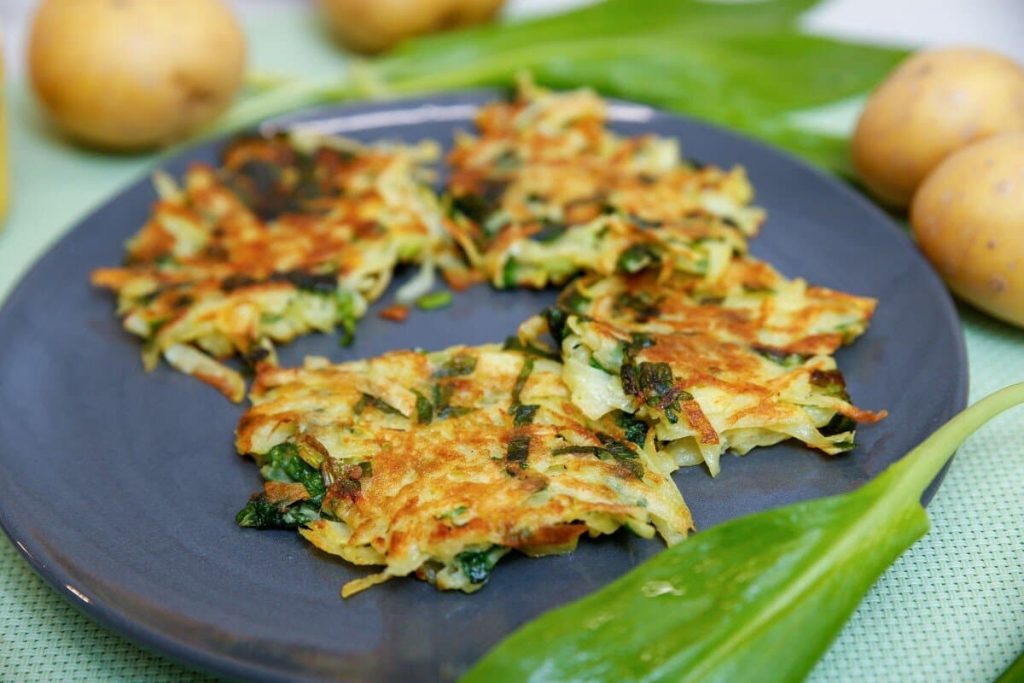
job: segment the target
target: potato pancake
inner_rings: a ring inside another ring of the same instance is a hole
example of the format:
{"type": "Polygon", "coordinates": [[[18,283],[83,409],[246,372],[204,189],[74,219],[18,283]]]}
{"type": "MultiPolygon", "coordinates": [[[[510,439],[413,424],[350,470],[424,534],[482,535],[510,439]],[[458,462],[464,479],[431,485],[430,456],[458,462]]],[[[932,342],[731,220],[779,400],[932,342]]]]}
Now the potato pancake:
{"type": "Polygon", "coordinates": [[[683,160],[676,140],[649,135],[624,137],[606,128],[607,106],[589,89],[557,94],[523,82],[513,102],[485,104],[477,117],[478,135],[459,135],[448,158],[452,171],[448,185],[452,210],[447,226],[471,263],[496,287],[540,287],[564,282],[579,271],[608,275],[616,272],[635,273],[647,269],[692,273],[712,278],[718,275],[734,253],[745,253],[746,237],[756,234],[765,214],[749,204],[754,194],[741,166],[728,171],[683,160]]]}
{"type": "Polygon", "coordinates": [[[864,330],[875,306],[872,300],[811,287],[799,280],[789,281],[762,263],[738,259],[719,282],[710,285],[711,297],[703,284],[679,280],[659,284],[655,278],[582,278],[569,287],[546,316],[525,322],[520,331],[520,343],[543,351],[545,331],[557,341],[564,364],[564,377],[576,405],[589,419],[599,419],[615,410],[635,415],[652,426],[661,451],[679,465],[706,463],[712,474],[718,474],[721,454],[730,449],[739,454],[793,437],[830,455],[853,449],[856,422],[875,422],[886,415],[858,409],[850,401],[843,378],[829,353],[864,330]],[[743,282],[758,282],[758,288],[744,288],[743,282]]]}
{"type": "Polygon", "coordinates": [[[242,418],[237,433],[237,451],[255,457],[266,480],[264,492],[252,498],[237,518],[244,527],[299,527],[302,535],[320,549],[361,565],[384,565],[383,571],[345,584],[343,597],[388,579],[413,574],[443,589],[478,590],[499,558],[514,549],[533,556],[569,552],[582,534],[610,534],[623,526],[648,539],[658,531],[668,544],[683,539],[692,526],[691,516],[675,486],[651,452],[652,436],[627,415],[599,423],[585,419],[573,405],[558,362],[489,344],[481,347],[455,347],[439,352],[398,351],[367,360],[331,365],[324,359],[308,359],[303,369],[260,368],[251,396],[254,405],[242,418]]]}
{"type": "Polygon", "coordinates": [[[94,271],[93,283],[118,293],[118,312],[126,329],[145,340],[143,356],[147,369],[153,368],[161,356],[178,369],[213,385],[236,402],[245,396],[242,375],[219,361],[238,354],[251,364],[274,360],[273,345],[313,331],[329,332],[340,324],[350,336],[367,303],[384,292],[398,263],[431,263],[445,239],[436,198],[424,183],[430,179],[421,164],[437,156],[435,145],[425,143],[417,147],[386,145],[364,146],[345,140],[294,136],[238,139],[226,148],[220,168],[197,164],[187,172],[182,188],[166,175],[156,176],[160,198],[147,224],[128,242],[126,266],[94,271]]]}
{"type": "Polygon", "coordinates": [[[706,333],[721,340],[745,344],[778,355],[800,354],[805,355],[832,354],[842,345],[850,343],[865,332],[876,307],[876,300],[809,285],[804,279],[786,279],[768,263],[751,258],[738,258],[729,262],[721,276],[714,281],[678,273],[668,278],[660,278],[653,272],[624,277],[584,276],[572,282],[561,296],[562,305],[581,315],[606,321],[635,333],[706,333]]]}

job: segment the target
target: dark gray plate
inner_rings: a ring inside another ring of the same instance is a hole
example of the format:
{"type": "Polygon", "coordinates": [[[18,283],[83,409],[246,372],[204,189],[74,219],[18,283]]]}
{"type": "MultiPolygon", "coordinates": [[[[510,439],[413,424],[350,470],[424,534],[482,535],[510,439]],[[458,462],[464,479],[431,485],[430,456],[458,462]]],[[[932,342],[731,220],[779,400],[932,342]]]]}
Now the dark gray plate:
{"type": "MultiPolygon", "coordinates": [[[[342,603],[338,587],[360,571],[316,552],[292,532],[259,532],[237,528],[232,516],[259,485],[257,470],[232,452],[232,430],[242,410],[199,382],[164,367],[149,375],[141,369],[138,344],[115,321],[111,297],[87,285],[92,268],[121,262],[123,241],[141,225],[155,196],[144,177],[82,221],[28,273],[0,313],[0,524],[31,564],[54,588],[97,620],[136,641],[206,671],[260,680],[451,680],[514,627],[554,606],[596,590],[663,547],[624,533],[583,544],[571,555],[539,559],[516,556],[502,560],[487,588],[476,594],[444,593],[413,579],[395,580],[342,603]]],[[[859,447],[851,454],[830,460],[795,445],[779,445],[742,458],[727,457],[716,481],[701,469],[688,469],[675,476],[700,528],[752,511],[849,490],[867,481],[964,406],[967,380],[964,344],[954,308],[945,289],[906,237],[886,216],[849,188],[782,153],[716,128],[637,106],[615,107],[616,127],[627,133],[650,132],[681,137],[688,155],[721,165],[745,164],[770,218],[752,250],[791,276],[880,299],[881,305],[869,333],[838,357],[858,405],[891,411],[888,420],[859,431],[859,447]]],[[[459,296],[449,310],[415,314],[402,326],[371,314],[361,323],[355,345],[342,351],[333,336],[311,336],[281,350],[286,366],[313,352],[342,361],[401,347],[501,341],[520,321],[553,299],[553,293],[497,292],[482,287],[459,296]]],[[[468,128],[472,107],[489,96],[480,92],[332,109],[304,115],[357,138],[450,139],[455,128],[468,128]]],[[[186,151],[161,165],[176,175],[194,160],[214,161],[218,142],[186,151]]]]}

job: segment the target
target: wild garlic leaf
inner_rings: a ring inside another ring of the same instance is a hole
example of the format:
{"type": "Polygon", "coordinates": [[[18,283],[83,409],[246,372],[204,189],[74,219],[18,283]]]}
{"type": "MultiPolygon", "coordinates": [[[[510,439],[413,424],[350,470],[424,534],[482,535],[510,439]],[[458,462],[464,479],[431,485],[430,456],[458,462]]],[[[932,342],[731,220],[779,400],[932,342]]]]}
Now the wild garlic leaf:
{"type": "Polygon", "coordinates": [[[516,631],[481,660],[463,679],[464,683],[504,681],[738,681],[770,679],[776,681],[803,680],[873,583],[904,550],[928,530],[928,518],[920,504],[921,494],[968,435],[997,414],[1024,401],[1024,383],[996,393],[962,412],[870,483],[850,493],[803,503],[740,518],[710,529],[664,551],[598,592],[544,615],[516,631]]]}
{"type": "Polygon", "coordinates": [[[817,4],[816,0],[764,0],[726,3],[703,0],[608,0],[565,13],[517,22],[487,25],[408,41],[395,51],[359,64],[334,79],[293,79],[239,103],[218,122],[217,131],[231,130],[288,109],[328,102],[484,86],[510,86],[518,74],[531,71],[539,84],[560,87],[593,87],[603,94],[651,104],[728,126],[785,148],[834,171],[850,174],[845,140],[805,128],[795,116],[808,110],[865,95],[908,53],[903,50],[799,33],[799,16],[817,4]]]}

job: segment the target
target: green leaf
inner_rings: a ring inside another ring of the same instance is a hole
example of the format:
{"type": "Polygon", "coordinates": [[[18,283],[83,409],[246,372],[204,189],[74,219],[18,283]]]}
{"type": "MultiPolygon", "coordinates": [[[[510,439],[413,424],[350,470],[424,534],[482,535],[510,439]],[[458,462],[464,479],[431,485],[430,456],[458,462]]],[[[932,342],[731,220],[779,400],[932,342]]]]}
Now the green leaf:
{"type": "Polygon", "coordinates": [[[429,74],[429,65],[424,65],[424,59],[436,63],[440,56],[447,57],[449,67],[463,67],[465,58],[558,41],[574,36],[613,38],[672,26],[696,35],[712,32],[720,34],[756,30],[776,30],[795,26],[800,15],[819,4],[820,0],[751,0],[729,3],[700,0],[609,0],[564,13],[505,24],[490,24],[462,30],[427,36],[406,42],[379,62],[390,64],[396,72],[414,70],[429,74]]]}
{"type": "Polygon", "coordinates": [[[451,305],[453,301],[453,296],[450,291],[444,290],[426,294],[416,300],[416,306],[422,310],[429,311],[444,308],[451,305]]]}
{"type": "MultiPolygon", "coordinates": [[[[734,128],[781,146],[840,173],[850,174],[845,139],[808,129],[799,123],[798,114],[866,94],[908,53],[904,50],[802,34],[797,27],[800,15],[818,3],[813,0],[770,0],[726,3],[703,0],[610,0],[562,14],[515,23],[494,24],[410,40],[393,52],[363,63],[332,79],[296,79],[240,103],[211,132],[230,130],[286,110],[329,102],[484,86],[510,86],[519,73],[531,71],[539,83],[559,87],[592,86],[602,93],[659,106],[734,128]]],[[[505,282],[515,282],[515,263],[510,261],[505,282]]]]}
{"type": "Polygon", "coordinates": [[[999,676],[995,683],[1019,683],[1024,680],[1024,652],[999,676]]]}
{"type": "Polygon", "coordinates": [[[264,494],[257,494],[250,498],[249,502],[236,514],[236,523],[242,527],[262,529],[287,529],[299,527],[320,518],[319,511],[317,505],[303,502],[290,506],[280,506],[269,502],[264,494]]]}
{"type": "Polygon", "coordinates": [[[497,646],[466,675],[463,682],[488,681],[741,681],[762,679],[767,670],[776,681],[803,680],[874,582],[904,550],[928,530],[928,518],[920,504],[921,494],[968,435],[1002,411],[1024,402],[1024,384],[1017,384],[990,396],[961,413],[870,483],[851,493],[807,502],[740,518],[712,528],[659,554],[605,588],[527,624],[497,646]]]}

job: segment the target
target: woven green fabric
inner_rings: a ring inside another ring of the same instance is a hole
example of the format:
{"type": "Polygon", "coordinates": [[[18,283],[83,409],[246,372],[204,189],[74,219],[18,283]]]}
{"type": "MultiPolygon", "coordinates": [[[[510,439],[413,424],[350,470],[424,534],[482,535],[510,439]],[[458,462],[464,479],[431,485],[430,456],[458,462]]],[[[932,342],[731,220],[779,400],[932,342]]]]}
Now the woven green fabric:
{"type": "MultiPolygon", "coordinates": [[[[964,446],[929,510],[934,528],[880,579],[810,679],[819,682],[871,681],[875,682],[942,681],[989,683],[1024,649],[1024,511],[1024,420],[1019,410],[991,424],[964,446]]],[[[0,541],[0,681],[26,683],[37,681],[194,681],[207,680],[94,624],[49,589],[8,542],[0,541]]],[[[81,215],[153,163],[153,157],[111,157],[75,150],[48,135],[22,86],[14,85],[7,91],[11,112],[15,206],[0,237],[0,300],[30,264],[81,215]]],[[[342,68],[337,54],[320,39],[301,7],[249,23],[253,65],[283,72],[325,73],[342,68]]],[[[973,400],[1010,383],[1024,380],[1024,333],[964,308],[961,313],[967,336],[973,400]]]]}

